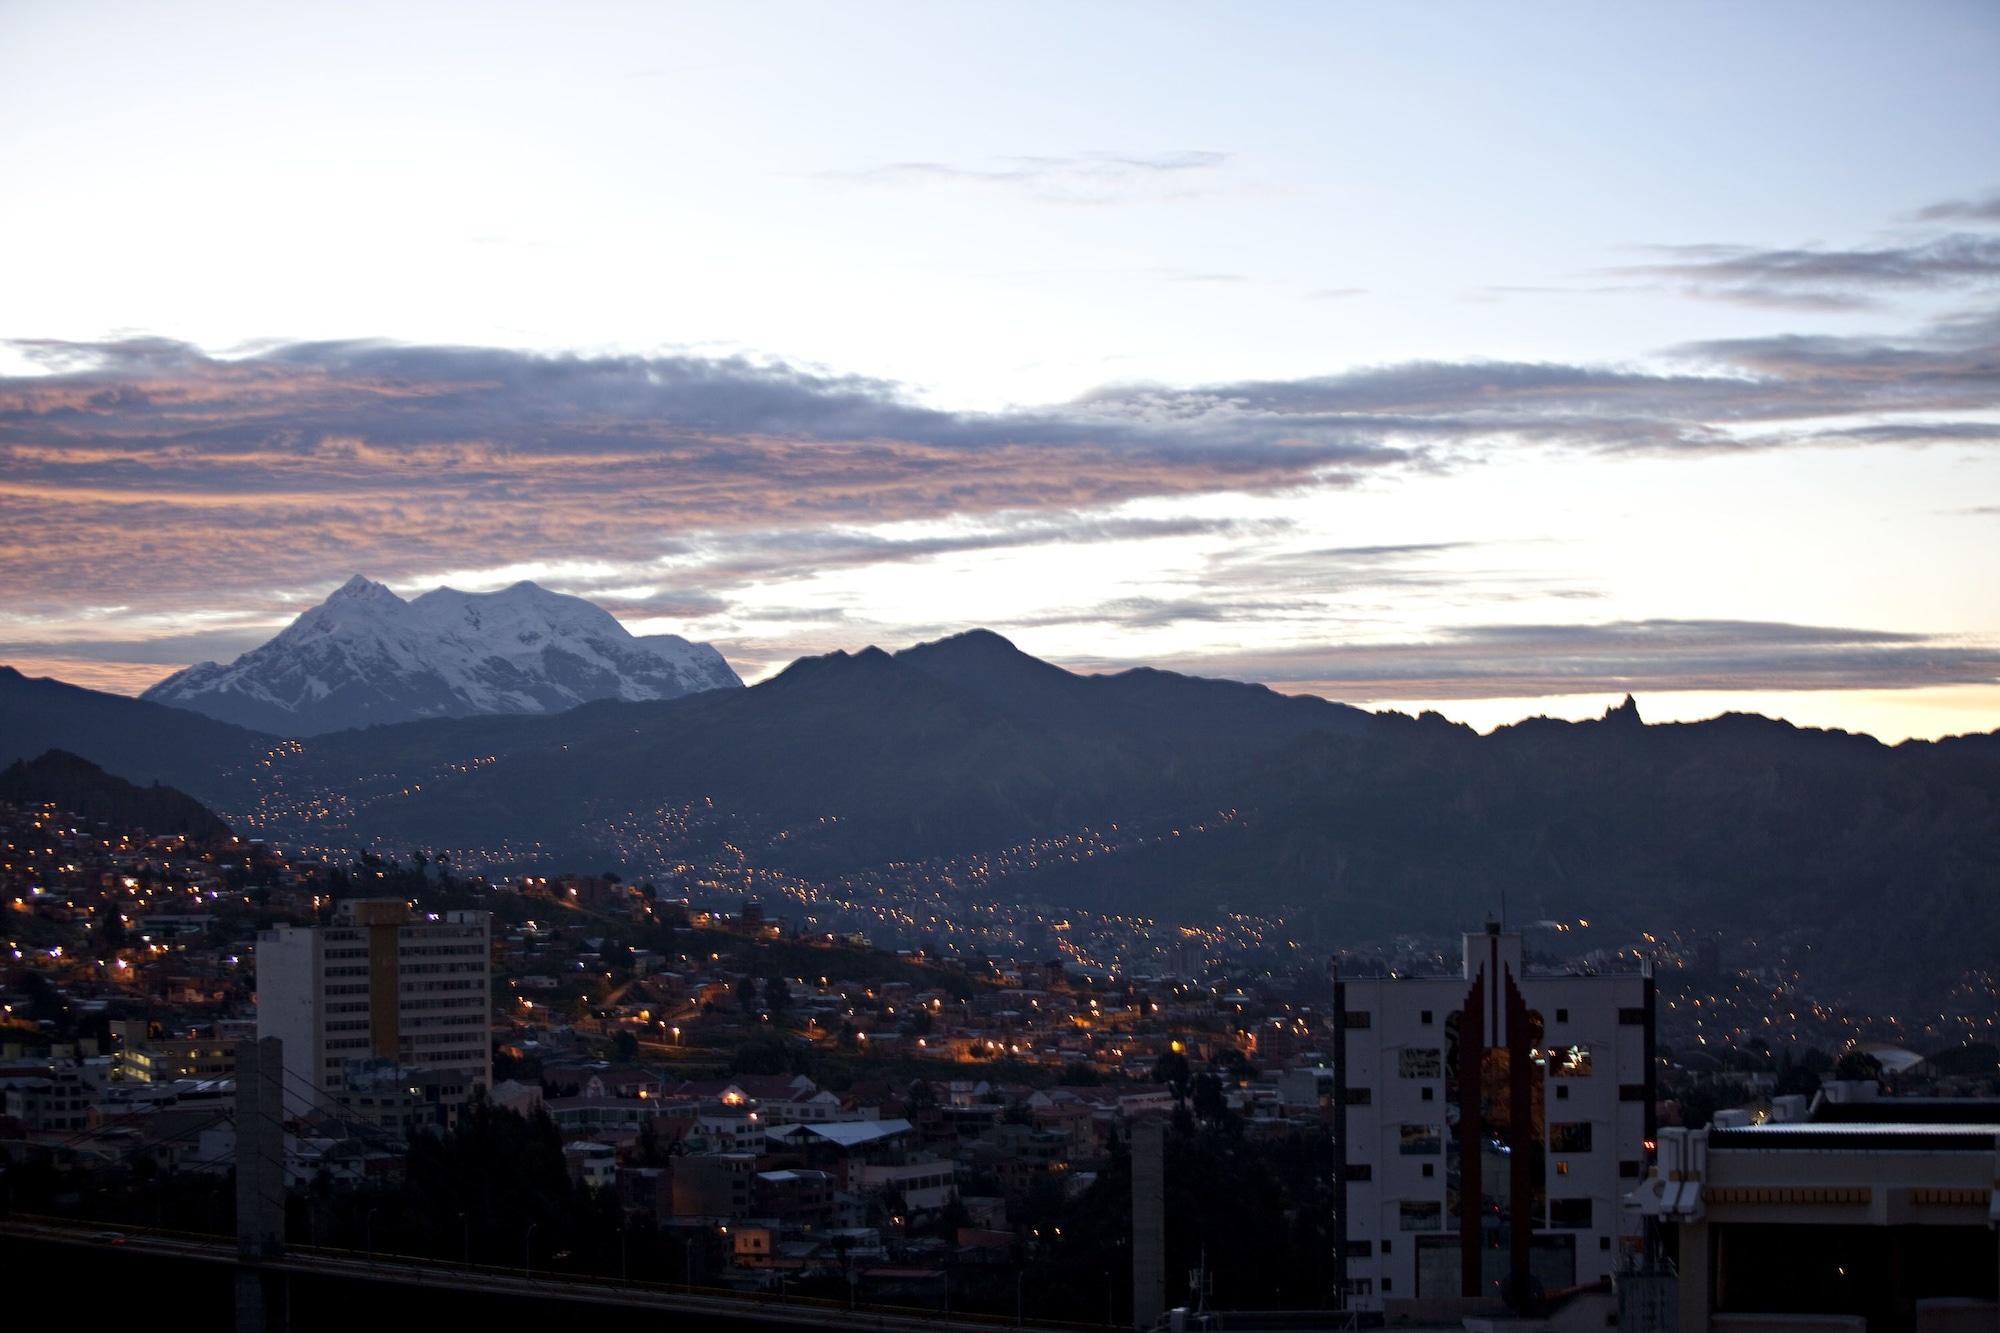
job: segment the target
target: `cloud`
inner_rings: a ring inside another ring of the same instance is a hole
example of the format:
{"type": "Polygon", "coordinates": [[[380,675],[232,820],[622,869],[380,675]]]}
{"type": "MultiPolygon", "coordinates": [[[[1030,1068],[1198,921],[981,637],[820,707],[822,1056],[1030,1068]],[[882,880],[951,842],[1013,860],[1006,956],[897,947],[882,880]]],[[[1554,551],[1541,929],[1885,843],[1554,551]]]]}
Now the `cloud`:
{"type": "Polygon", "coordinates": [[[81,657],[16,655],[0,649],[0,665],[12,666],[27,677],[47,677],[84,688],[136,696],[179,668],[148,662],[123,662],[81,657]]]}
{"type": "Polygon", "coordinates": [[[0,378],[0,565],[9,571],[5,613],[72,614],[79,586],[99,602],[157,612],[198,601],[273,615],[357,569],[399,583],[562,556],[604,566],[604,589],[654,588],[660,615],[709,614],[731,587],[756,577],[1023,545],[1229,533],[1217,523],[1105,516],[1131,500],[1347,486],[1365,477],[1474,466],[1518,448],[1695,456],[1802,445],[1982,445],[1994,437],[1980,416],[2000,407],[2000,316],[1989,313],[1939,321],[1900,336],[1721,339],[1671,348],[1659,368],[1523,362],[1417,362],[1316,377],[1189,386],[1114,385],[1062,404],[1004,412],[957,412],[920,404],[896,382],[737,357],[539,355],[492,349],[357,342],[281,344],[226,358],[166,339],[16,344],[44,373],[0,378]]]}
{"type": "Polygon", "coordinates": [[[1884,292],[1978,288],[2000,281],[2000,237],[1958,233],[1906,245],[1867,249],[1794,248],[1769,250],[1721,243],[1651,247],[1658,261],[1612,269],[1620,275],[1676,281],[1688,294],[1748,304],[1810,310],[1851,310],[1877,305],[1884,292]]]}
{"type": "Polygon", "coordinates": [[[881,187],[940,187],[1014,190],[1040,202],[1071,204],[1104,204],[1190,197],[1203,191],[1204,180],[1226,166],[1234,154],[1209,150],[1182,149],[1153,152],[1101,151],[1064,155],[1014,156],[973,164],[920,160],[892,162],[856,169],[821,173],[821,179],[846,185],[881,187]]]}
{"type": "MultiPolygon", "coordinates": [[[[1624,691],[1753,691],[1911,688],[2000,682],[2000,648],[1917,634],[1772,622],[1652,619],[1585,624],[1493,624],[1449,630],[1422,641],[1314,644],[1273,650],[1191,655],[1154,663],[1197,674],[1247,679],[1352,701],[1496,698],[1624,691]]],[[[1102,670],[1138,664],[1098,658],[1082,665],[1102,670]]]]}
{"type": "Polygon", "coordinates": [[[2000,223],[2000,190],[1996,190],[1981,198],[1943,201],[1920,210],[1913,215],[1913,220],[1924,222],[1967,223],[2000,223]]]}

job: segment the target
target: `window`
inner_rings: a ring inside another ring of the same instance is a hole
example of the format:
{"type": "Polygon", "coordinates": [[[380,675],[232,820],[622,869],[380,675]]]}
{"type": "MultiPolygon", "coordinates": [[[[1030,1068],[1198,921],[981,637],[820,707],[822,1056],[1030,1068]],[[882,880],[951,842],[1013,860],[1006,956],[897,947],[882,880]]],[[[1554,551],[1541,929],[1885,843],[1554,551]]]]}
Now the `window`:
{"type": "Polygon", "coordinates": [[[1341,1019],[1342,1026],[1348,1029],[1369,1029],[1372,1025],[1372,1014],[1367,1011],[1350,1011],[1342,1012],[1341,1019]]]}
{"type": "Polygon", "coordinates": [[[1434,1178],[1435,1165],[1427,1162],[1423,1164],[1421,1173],[1424,1178],[1434,1178]]]}
{"type": "Polygon", "coordinates": [[[1366,1163],[1349,1163],[1346,1168],[1346,1178],[1350,1181],[1372,1181],[1372,1164],[1366,1163]]]}
{"type": "Polygon", "coordinates": [[[1599,1247],[1601,1251],[1608,1251],[1611,1247],[1611,1238],[1607,1235],[1599,1237],[1599,1247]]]}
{"type": "Polygon", "coordinates": [[[1572,1045],[1565,1047],[1554,1047],[1548,1053],[1548,1067],[1550,1076],[1555,1078],[1586,1077],[1590,1075],[1592,1067],[1591,1051],[1587,1046],[1572,1045]]]}
{"type": "Polygon", "coordinates": [[[1432,1010],[1423,1010],[1420,1014],[1420,1023],[1427,1026],[1434,1024],[1434,1015],[1432,1010]]]}
{"type": "Polygon", "coordinates": [[[1619,1092],[1619,1098],[1621,1102],[1642,1102],[1647,1100],[1645,1084],[1621,1084],[1619,1092]]]}
{"type": "Polygon", "coordinates": [[[1381,1241],[1380,1246],[1381,1253],[1385,1255],[1392,1253],[1392,1241],[1386,1238],[1381,1241]]]}
{"type": "Polygon", "coordinates": [[[1353,1240],[1348,1242],[1346,1252],[1348,1258],[1364,1258],[1371,1257],[1373,1253],[1373,1241],[1365,1240],[1353,1240]]]}
{"type": "Polygon", "coordinates": [[[1567,1008],[1558,1008],[1556,1011],[1556,1021],[1559,1023],[1569,1023],[1569,1012],[1567,1008]]]}
{"type": "Polygon", "coordinates": [[[1621,1026],[1643,1026],[1646,1021],[1646,1009],[1642,1006],[1635,1007],[1621,1007],[1618,1012],[1618,1021],[1621,1026]]]}
{"type": "Polygon", "coordinates": [[[1438,1048],[1406,1047],[1399,1051],[1398,1062],[1399,1076],[1405,1078],[1436,1079],[1442,1076],[1442,1051],[1438,1048]]]}
{"type": "Polygon", "coordinates": [[[1428,1101],[1434,1100],[1434,1094],[1435,1090],[1433,1086],[1426,1084],[1421,1089],[1421,1100],[1428,1101]]]}
{"type": "Polygon", "coordinates": [[[1622,1160],[1619,1164],[1619,1174],[1621,1178],[1632,1179],[1641,1177],[1643,1173],[1643,1163],[1636,1160],[1622,1160]]]}
{"type": "Polygon", "coordinates": [[[1593,1126],[1591,1122],[1552,1123],[1549,1128],[1549,1151],[1559,1154],[1577,1154],[1588,1153],[1592,1150],[1593,1126]]]}
{"type": "Polygon", "coordinates": [[[1440,1127],[1435,1124],[1405,1124],[1400,1127],[1400,1155],[1434,1156],[1441,1153],[1441,1138],[1440,1127]]]}
{"type": "Polygon", "coordinates": [[[1569,1096],[1569,1087],[1565,1084],[1558,1084],[1555,1089],[1555,1095],[1558,1100],[1567,1100],[1569,1096]]]}
{"type": "Polygon", "coordinates": [[[1343,1102],[1347,1105],[1372,1105],[1372,1090],[1367,1087],[1350,1087],[1343,1090],[1343,1102]]]}
{"type": "Polygon", "coordinates": [[[1442,1229],[1442,1203],[1435,1201],[1406,1201],[1399,1203],[1399,1229],[1403,1231],[1438,1231],[1442,1229]]]}
{"type": "Polygon", "coordinates": [[[1380,1285],[1382,1292],[1387,1293],[1392,1290],[1393,1279],[1388,1276],[1383,1276],[1380,1281],[1380,1285]]]}
{"type": "Polygon", "coordinates": [[[1549,1200],[1549,1224],[1552,1229],[1576,1230],[1589,1229],[1592,1224],[1592,1198],[1557,1198],[1549,1200]]]}

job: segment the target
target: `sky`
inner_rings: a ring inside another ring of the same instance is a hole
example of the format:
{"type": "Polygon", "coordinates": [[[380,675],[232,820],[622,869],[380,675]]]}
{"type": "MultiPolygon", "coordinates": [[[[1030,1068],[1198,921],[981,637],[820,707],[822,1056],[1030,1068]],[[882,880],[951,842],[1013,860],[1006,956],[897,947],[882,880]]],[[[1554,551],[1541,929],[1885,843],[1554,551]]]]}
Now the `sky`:
{"type": "Polygon", "coordinates": [[[356,572],[409,592],[534,581],[599,601],[635,630],[710,640],[753,681],[805,653],[906,644],[981,624],[1075,670],[1156,665],[1495,725],[1536,713],[1587,717],[1631,691],[1653,721],[1744,709],[1896,739],[2000,728],[2000,81],[2000,9],[1990,4],[1490,5],[140,4],[3,0],[0,43],[0,662],[131,693],[187,663],[245,652],[356,572]]]}

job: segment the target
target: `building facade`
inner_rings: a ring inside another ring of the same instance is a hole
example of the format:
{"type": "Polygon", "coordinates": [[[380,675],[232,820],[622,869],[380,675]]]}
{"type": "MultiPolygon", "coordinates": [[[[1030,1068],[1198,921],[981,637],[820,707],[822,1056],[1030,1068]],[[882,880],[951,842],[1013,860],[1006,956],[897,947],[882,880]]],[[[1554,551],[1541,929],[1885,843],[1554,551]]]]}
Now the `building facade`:
{"type": "Polygon", "coordinates": [[[257,951],[258,1037],[278,1037],[284,1042],[286,1115],[338,1105],[345,1097],[350,1062],[390,1061],[404,1069],[462,1074],[466,1091],[491,1087],[490,914],[464,911],[414,916],[402,900],[351,900],[341,903],[332,926],[284,927],[259,933],[257,951]]]}
{"type": "Polygon", "coordinates": [[[1679,1331],[1698,1333],[1721,1327],[1751,1333],[1829,1329],[1913,1330],[1917,1333],[1970,1333],[2000,1326],[2000,1104],[1968,1098],[1927,1105],[1888,1098],[1856,1109],[1860,1116],[1661,1132],[1657,1169],[1631,1194],[1632,1209],[1664,1227],[1674,1258],[1679,1331]]]}
{"type": "Polygon", "coordinates": [[[1641,1242],[1641,1223],[1618,1204],[1643,1176],[1654,1131],[1655,990],[1650,971],[1604,975],[1528,973],[1519,935],[1491,926],[1464,936],[1461,976],[1336,979],[1334,1119],[1337,1138],[1341,1288],[1352,1311],[1391,1311],[1397,1301],[1506,1298],[1597,1281],[1641,1242]]]}

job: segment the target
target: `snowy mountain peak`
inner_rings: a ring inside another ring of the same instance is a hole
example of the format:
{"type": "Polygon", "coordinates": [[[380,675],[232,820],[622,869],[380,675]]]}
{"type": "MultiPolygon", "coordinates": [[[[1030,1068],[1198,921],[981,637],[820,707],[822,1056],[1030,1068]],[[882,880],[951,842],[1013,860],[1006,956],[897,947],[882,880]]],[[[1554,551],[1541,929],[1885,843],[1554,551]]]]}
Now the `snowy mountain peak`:
{"type": "Polygon", "coordinates": [[[305,735],[369,724],[492,713],[550,713],[602,698],[632,701],[669,699],[708,689],[740,687],[741,681],[716,649],[671,635],[633,637],[615,617],[584,598],[555,593],[526,580],[492,593],[470,593],[441,586],[408,601],[358,574],[268,642],[225,666],[201,662],[148,689],[144,698],[280,734],[305,735]]]}
{"type": "Polygon", "coordinates": [[[327,600],[353,600],[388,601],[401,603],[402,599],[384,585],[372,581],[361,575],[356,574],[332,593],[327,600]]]}

